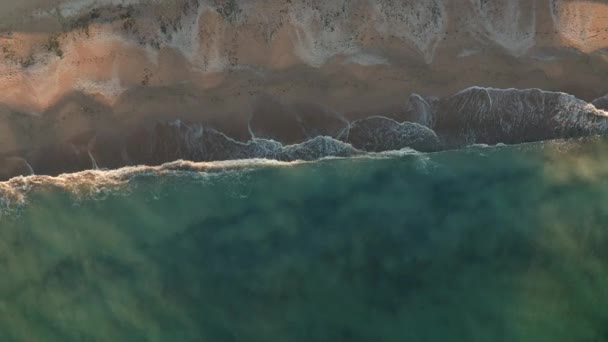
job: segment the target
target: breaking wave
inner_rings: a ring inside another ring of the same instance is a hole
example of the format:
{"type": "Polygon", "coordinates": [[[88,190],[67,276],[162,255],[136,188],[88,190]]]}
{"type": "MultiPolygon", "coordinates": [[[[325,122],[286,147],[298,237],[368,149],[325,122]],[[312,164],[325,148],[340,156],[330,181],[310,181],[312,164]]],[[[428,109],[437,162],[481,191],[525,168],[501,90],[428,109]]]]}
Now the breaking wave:
{"type": "Polygon", "coordinates": [[[348,144],[337,142],[329,138],[317,138],[302,144],[286,146],[282,149],[282,153],[287,153],[291,156],[300,156],[305,158],[310,155],[308,150],[319,144],[328,144],[332,146],[325,150],[314,149],[311,153],[319,158],[312,159],[296,159],[287,161],[274,159],[261,158],[198,162],[186,160],[179,160],[156,166],[141,165],[124,167],[116,169],[94,169],[71,173],[67,173],[56,176],[40,175],[19,176],[0,183],[0,219],[5,215],[17,212],[24,206],[28,204],[28,198],[31,193],[45,191],[62,191],[68,194],[76,201],[91,199],[103,199],[112,194],[128,194],[134,181],[149,178],[159,179],[163,177],[171,178],[180,177],[186,177],[193,179],[208,180],[215,176],[222,176],[236,173],[241,174],[258,169],[272,167],[291,167],[303,164],[335,160],[358,158],[375,159],[397,158],[407,156],[421,156],[426,155],[411,148],[390,151],[365,153],[353,148],[348,144]],[[357,152],[344,155],[337,154],[334,144],[347,150],[357,152]]]}
{"type": "Polygon", "coordinates": [[[204,177],[215,174],[234,171],[245,171],[267,166],[290,166],[302,163],[301,161],[286,162],[267,159],[250,159],[248,160],[238,160],[211,162],[197,162],[180,160],[158,166],[133,166],[110,170],[89,170],[73,173],[62,174],[58,176],[32,175],[16,177],[4,182],[0,182],[0,219],[3,214],[9,213],[27,204],[28,195],[33,191],[56,190],[63,190],[79,200],[103,197],[110,193],[117,193],[127,190],[129,185],[134,179],[146,177],[177,176],[186,175],[190,177],[204,177]]]}
{"type": "Polygon", "coordinates": [[[539,89],[500,89],[473,87],[443,99],[412,94],[404,122],[381,116],[370,117],[349,122],[334,112],[313,112],[314,117],[305,117],[306,110],[284,117],[267,116],[251,117],[249,129],[252,138],[246,142],[234,139],[215,129],[199,123],[189,123],[178,120],[170,122],[158,122],[149,129],[137,130],[120,142],[98,140],[82,148],[71,145],[67,148],[52,147],[39,151],[40,159],[18,155],[5,157],[3,167],[18,170],[7,181],[0,183],[0,211],[5,212],[27,203],[27,196],[33,189],[54,188],[62,189],[78,198],[100,196],[115,190],[123,191],[132,179],[148,175],[158,176],[187,174],[201,177],[228,171],[239,171],[270,165],[288,166],[331,158],[388,158],[462,148],[468,146],[490,146],[604,135],[608,132],[608,112],[598,108],[604,98],[597,100],[592,104],[565,93],[543,91],[539,89]],[[290,138],[297,140],[289,144],[281,141],[281,129],[287,127],[298,134],[290,138]],[[56,172],[45,172],[50,166],[55,167],[56,172]]]}

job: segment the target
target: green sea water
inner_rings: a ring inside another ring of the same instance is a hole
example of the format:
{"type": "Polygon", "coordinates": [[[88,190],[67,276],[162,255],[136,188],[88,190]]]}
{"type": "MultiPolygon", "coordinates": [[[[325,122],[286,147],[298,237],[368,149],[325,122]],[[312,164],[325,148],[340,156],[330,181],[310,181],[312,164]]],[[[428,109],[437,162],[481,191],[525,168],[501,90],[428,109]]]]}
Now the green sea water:
{"type": "Polygon", "coordinates": [[[210,174],[183,172],[160,176],[151,174],[135,176],[125,188],[89,197],[78,196],[56,187],[38,188],[28,194],[27,204],[0,218],[0,341],[513,341],[608,341],[608,140],[599,138],[573,141],[559,141],[516,146],[478,147],[431,154],[396,154],[364,158],[328,160],[284,166],[259,166],[210,174]]]}

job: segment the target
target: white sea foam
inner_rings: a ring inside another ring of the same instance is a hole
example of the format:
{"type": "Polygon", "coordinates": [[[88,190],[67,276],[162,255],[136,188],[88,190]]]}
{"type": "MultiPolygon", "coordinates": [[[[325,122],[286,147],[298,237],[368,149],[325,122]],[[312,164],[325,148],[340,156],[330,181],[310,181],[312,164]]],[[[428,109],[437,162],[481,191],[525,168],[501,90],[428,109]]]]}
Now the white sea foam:
{"type": "Polygon", "coordinates": [[[124,167],[110,170],[96,168],[96,162],[90,153],[93,169],[79,172],[62,174],[57,176],[36,175],[20,176],[0,183],[0,218],[5,214],[17,210],[27,204],[31,191],[48,189],[65,191],[74,197],[78,201],[85,199],[102,199],[113,193],[128,193],[129,188],[134,180],[144,177],[161,177],[165,176],[174,177],[186,176],[195,179],[207,179],[212,176],[236,172],[240,173],[266,167],[289,167],[329,160],[339,160],[359,158],[374,159],[385,159],[424,154],[410,148],[405,148],[397,151],[390,151],[379,153],[367,153],[349,157],[336,157],[328,156],[312,161],[297,160],[288,162],[271,159],[251,159],[205,162],[198,162],[183,160],[179,160],[158,166],[148,166],[144,165],[124,167]]]}
{"type": "Polygon", "coordinates": [[[361,157],[366,158],[391,158],[407,156],[416,155],[422,155],[427,153],[420,152],[414,149],[407,147],[399,150],[387,151],[383,152],[371,153],[361,156],[361,157]]]}
{"type": "Polygon", "coordinates": [[[175,176],[186,175],[191,176],[213,174],[232,171],[246,171],[261,167],[276,166],[287,167],[307,163],[303,161],[286,162],[266,159],[250,159],[246,160],[237,160],[210,162],[197,162],[180,160],[158,166],[132,166],[109,170],[94,169],[73,173],[62,174],[58,176],[32,175],[16,177],[4,182],[0,182],[0,219],[3,213],[6,213],[25,205],[30,192],[37,189],[60,189],[69,193],[78,199],[93,198],[113,192],[125,190],[134,178],[149,176],[175,176]]]}

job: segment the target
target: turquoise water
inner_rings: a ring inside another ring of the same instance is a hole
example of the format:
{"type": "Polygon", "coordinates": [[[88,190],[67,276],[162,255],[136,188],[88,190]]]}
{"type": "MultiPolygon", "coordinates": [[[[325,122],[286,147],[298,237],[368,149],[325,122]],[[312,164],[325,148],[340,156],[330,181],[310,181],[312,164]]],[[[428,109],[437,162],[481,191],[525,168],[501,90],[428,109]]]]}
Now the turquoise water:
{"type": "Polygon", "coordinates": [[[0,225],[0,341],[590,341],[608,341],[608,160],[606,139],[596,139],[496,147],[477,147],[433,154],[399,154],[288,165],[253,165],[246,169],[209,173],[139,174],[122,187],[90,197],[76,195],[54,186],[38,187],[27,194],[27,204],[2,217],[0,225]]]}

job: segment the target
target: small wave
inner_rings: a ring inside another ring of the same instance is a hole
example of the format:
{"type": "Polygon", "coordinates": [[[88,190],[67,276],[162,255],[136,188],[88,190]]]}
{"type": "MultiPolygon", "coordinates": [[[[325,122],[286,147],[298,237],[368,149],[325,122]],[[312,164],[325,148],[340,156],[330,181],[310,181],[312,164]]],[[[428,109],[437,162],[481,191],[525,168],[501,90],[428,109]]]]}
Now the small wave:
{"type": "Polygon", "coordinates": [[[13,212],[27,204],[28,195],[34,190],[55,189],[65,191],[77,199],[81,199],[105,197],[108,193],[119,192],[126,189],[131,180],[142,177],[175,176],[185,175],[192,176],[226,172],[231,171],[244,171],[262,167],[275,166],[285,167],[305,163],[307,161],[282,161],[266,159],[246,159],[242,160],[236,160],[209,162],[197,162],[182,160],[175,161],[158,166],[149,166],[143,165],[126,167],[110,170],[90,170],[73,173],[62,174],[58,176],[32,175],[16,177],[4,182],[0,182],[0,218],[5,214],[13,212]]]}
{"type": "MultiPolygon", "coordinates": [[[[27,204],[28,195],[34,190],[57,189],[67,192],[77,200],[90,199],[102,199],[113,193],[126,193],[132,180],[144,177],[160,177],[165,176],[178,177],[185,176],[193,178],[201,177],[206,179],[210,176],[214,175],[254,170],[260,168],[276,166],[289,167],[297,165],[339,160],[360,159],[390,159],[415,156],[419,157],[427,163],[431,155],[440,152],[423,152],[408,147],[400,149],[378,152],[363,152],[351,155],[322,155],[314,159],[309,159],[309,153],[293,153],[306,159],[284,160],[268,158],[237,159],[220,161],[191,161],[182,159],[157,166],[140,165],[136,166],[130,166],[114,169],[95,169],[71,173],[65,173],[57,176],[39,175],[19,176],[0,183],[0,219],[3,214],[9,213],[27,204]]],[[[472,150],[505,147],[505,144],[490,145],[486,144],[474,144],[466,148],[472,150]]],[[[315,146],[323,139],[314,139],[307,144],[286,146],[285,149],[304,149],[311,144],[315,146]]],[[[558,145],[566,149],[569,145],[568,140],[546,141],[549,146],[558,145]]]]}
{"type": "MultiPolygon", "coordinates": [[[[111,194],[129,194],[134,180],[150,177],[187,177],[193,180],[200,179],[208,182],[210,177],[231,174],[235,172],[240,176],[245,172],[268,167],[290,167],[299,165],[342,160],[381,159],[415,158],[414,162],[420,167],[426,170],[433,165],[432,155],[454,152],[455,150],[447,150],[432,152],[421,152],[411,148],[403,148],[398,150],[362,153],[351,155],[325,155],[315,159],[282,160],[265,158],[238,159],[221,161],[200,161],[178,160],[157,166],[140,165],[123,167],[116,169],[96,169],[62,174],[57,176],[39,175],[19,176],[0,183],[0,218],[18,211],[28,204],[28,198],[33,191],[42,190],[59,190],[67,193],[74,198],[76,202],[89,199],[100,200],[111,194]]],[[[602,139],[600,136],[576,139],[557,139],[540,142],[533,142],[517,144],[517,148],[534,148],[549,149],[558,153],[567,152],[579,146],[581,139],[586,140],[602,139]]],[[[500,143],[495,145],[485,144],[474,144],[459,150],[465,153],[482,153],[511,146],[500,143]]],[[[286,146],[294,148],[298,145],[286,146]]]]}
{"type": "Polygon", "coordinates": [[[411,156],[415,155],[416,156],[425,155],[432,152],[421,152],[411,148],[406,148],[401,149],[381,152],[375,152],[366,154],[360,157],[369,158],[394,158],[407,156],[411,156]]]}
{"type": "Polygon", "coordinates": [[[128,189],[133,180],[148,177],[160,177],[164,176],[177,177],[185,176],[193,178],[202,177],[206,179],[213,175],[225,174],[229,172],[243,172],[268,167],[290,167],[298,165],[329,161],[365,158],[366,159],[386,159],[425,154],[410,148],[391,151],[363,153],[350,156],[326,156],[313,160],[306,160],[300,159],[288,161],[261,158],[198,162],[186,160],[179,160],[156,166],[141,165],[124,167],[116,169],[95,169],[71,173],[65,173],[57,176],[39,175],[19,176],[0,183],[0,219],[4,215],[11,213],[27,205],[29,196],[33,191],[42,190],[57,190],[64,191],[72,196],[77,201],[88,199],[105,199],[109,194],[124,193],[129,193],[128,189]]]}

